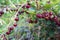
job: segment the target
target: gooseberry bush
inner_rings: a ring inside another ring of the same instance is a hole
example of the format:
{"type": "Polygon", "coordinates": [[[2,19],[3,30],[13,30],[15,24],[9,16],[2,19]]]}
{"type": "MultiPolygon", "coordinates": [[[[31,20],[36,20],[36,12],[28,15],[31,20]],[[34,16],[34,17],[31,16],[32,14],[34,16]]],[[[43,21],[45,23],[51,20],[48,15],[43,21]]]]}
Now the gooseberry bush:
{"type": "Polygon", "coordinates": [[[0,5],[1,5],[0,8],[0,40],[60,40],[60,39],[56,39],[59,37],[60,37],[60,35],[56,35],[58,36],[55,35],[60,33],[60,32],[57,32],[60,30],[58,30],[60,27],[60,0],[1,0],[0,5]]]}

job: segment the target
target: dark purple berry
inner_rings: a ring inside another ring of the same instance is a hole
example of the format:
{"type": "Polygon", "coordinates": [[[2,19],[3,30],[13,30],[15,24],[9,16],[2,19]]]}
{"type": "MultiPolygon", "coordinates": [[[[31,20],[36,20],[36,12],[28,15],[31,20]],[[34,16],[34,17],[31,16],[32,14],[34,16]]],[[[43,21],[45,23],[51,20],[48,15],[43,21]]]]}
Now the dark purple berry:
{"type": "Polygon", "coordinates": [[[49,12],[50,17],[52,15],[54,14],[51,12],[49,12]]]}
{"type": "Polygon", "coordinates": [[[1,17],[3,15],[1,14],[0,14],[1,17]]]}
{"type": "Polygon", "coordinates": [[[38,18],[42,18],[42,14],[36,14],[37,19],[38,18]]]}
{"type": "Polygon", "coordinates": [[[56,16],[55,15],[53,19],[55,22],[58,21],[58,17],[56,16]]]}
{"type": "Polygon", "coordinates": [[[29,23],[33,23],[33,22],[30,18],[28,21],[29,23]]]}
{"type": "Polygon", "coordinates": [[[22,14],[19,10],[18,14],[22,14]]]}
{"type": "Polygon", "coordinates": [[[49,17],[49,14],[47,13],[46,12],[45,17],[49,17]]]}
{"type": "Polygon", "coordinates": [[[46,17],[44,16],[46,15],[42,14],[42,18],[46,17]]]}
{"type": "Polygon", "coordinates": [[[25,8],[25,5],[23,5],[22,8],[25,8]]]}
{"type": "Polygon", "coordinates": [[[50,17],[49,16],[49,20],[53,21],[52,20],[54,19],[50,17]]]}
{"type": "Polygon", "coordinates": [[[0,11],[0,14],[4,14],[4,12],[2,11],[0,11]]]}
{"type": "Polygon", "coordinates": [[[30,5],[26,5],[26,8],[30,8],[30,5]]]}
{"type": "Polygon", "coordinates": [[[16,16],[15,21],[19,21],[19,18],[17,17],[16,16]]]}
{"type": "Polygon", "coordinates": [[[7,29],[10,31],[14,29],[15,28],[12,26],[7,29]]]}
{"type": "Polygon", "coordinates": [[[48,16],[48,13],[47,15],[48,12],[43,12],[42,14],[42,18],[44,18],[48,16]]]}
{"type": "Polygon", "coordinates": [[[18,24],[14,23],[13,26],[16,27],[17,25],[18,24]]]}
{"type": "Polygon", "coordinates": [[[35,21],[34,19],[34,23],[37,23],[38,22],[37,18],[35,21]]]}
{"type": "Polygon", "coordinates": [[[56,23],[59,27],[60,25],[60,21],[57,21],[56,23]]]}
{"type": "Polygon", "coordinates": [[[3,11],[0,11],[0,16],[1,16],[5,13],[3,11]]]}
{"type": "Polygon", "coordinates": [[[24,13],[24,11],[19,11],[18,14],[20,14],[24,13]]]}
{"type": "Polygon", "coordinates": [[[5,33],[8,35],[11,33],[9,31],[5,33]]]}

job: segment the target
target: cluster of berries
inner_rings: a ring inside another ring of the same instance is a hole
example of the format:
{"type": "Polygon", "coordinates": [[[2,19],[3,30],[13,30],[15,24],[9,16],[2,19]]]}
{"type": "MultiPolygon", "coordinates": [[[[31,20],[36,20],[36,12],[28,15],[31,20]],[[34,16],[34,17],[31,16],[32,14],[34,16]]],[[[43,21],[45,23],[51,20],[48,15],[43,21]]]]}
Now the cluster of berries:
{"type": "Polygon", "coordinates": [[[54,21],[59,27],[60,25],[60,20],[59,22],[58,17],[51,12],[44,12],[41,14],[36,14],[36,17],[39,18],[45,18],[43,19],[54,21]]]}
{"type": "MultiPolygon", "coordinates": [[[[15,27],[17,27],[17,23],[14,23],[13,26],[9,27],[8,28],[8,32],[5,33],[8,35],[9,35],[14,28],[15,27]]],[[[14,20],[17,22],[18,20],[19,22],[19,18],[17,16],[14,20]]]]}

